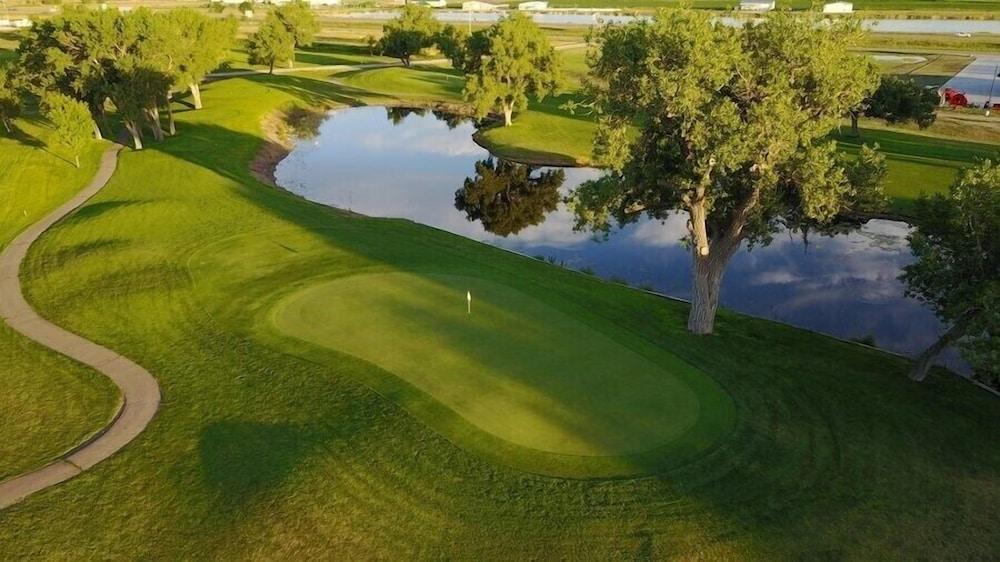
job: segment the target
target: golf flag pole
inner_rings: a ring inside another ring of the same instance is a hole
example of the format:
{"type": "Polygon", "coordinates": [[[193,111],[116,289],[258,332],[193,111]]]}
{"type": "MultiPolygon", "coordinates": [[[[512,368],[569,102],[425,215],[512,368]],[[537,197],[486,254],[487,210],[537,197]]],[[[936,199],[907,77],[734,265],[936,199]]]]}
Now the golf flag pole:
{"type": "Polygon", "coordinates": [[[471,291],[467,291],[467,302],[468,314],[472,315],[471,314],[471,302],[472,298],[471,295],[471,291]]]}

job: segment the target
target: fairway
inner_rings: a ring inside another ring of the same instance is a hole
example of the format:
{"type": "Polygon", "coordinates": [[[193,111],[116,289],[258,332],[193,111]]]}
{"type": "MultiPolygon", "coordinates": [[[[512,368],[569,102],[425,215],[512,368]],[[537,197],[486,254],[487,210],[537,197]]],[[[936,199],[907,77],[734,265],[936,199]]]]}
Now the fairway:
{"type": "Polygon", "coordinates": [[[672,355],[659,358],[666,364],[657,364],[544,303],[498,283],[466,276],[391,273],[352,276],[311,286],[284,299],[273,314],[276,326],[287,334],[367,360],[429,394],[478,427],[511,443],[551,453],[594,456],[638,453],[666,443],[689,431],[699,415],[698,396],[672,372],[698,376],[697,371],[672,355]],[[467,314],[466,290],[474,294],[473,313],[467,314]]]}

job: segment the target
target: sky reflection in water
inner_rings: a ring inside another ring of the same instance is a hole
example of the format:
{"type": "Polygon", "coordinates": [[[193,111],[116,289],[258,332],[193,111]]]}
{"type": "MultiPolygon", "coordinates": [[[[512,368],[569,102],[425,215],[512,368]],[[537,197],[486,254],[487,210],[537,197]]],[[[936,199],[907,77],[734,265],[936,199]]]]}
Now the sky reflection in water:
{"type": "MultiPolygon", "coordinates": [[[[614,278],[686,299],[690,293],[690,255],[678,241],[685,233],[685,216],[677,216],[664,222],[644,220],[614,232],[607,241],[596,241],[591,234],[574,231],[572,214],[561,204],[540,223],[505,238],[490,233],[455,207],[455,195],[467,177],[475,176],[475,164],[490,154],[473,142],[474,125],[462,122],[453,128],[435,116],[410,114],[394,125],[383,107],[366,107],[333,111],[313,139],[302,140],[276,170],[278,184],[311,200],[373,216],[404,217],[531,256],[546,256],[575,269],[588,269],[605,278],[614,278]]],[[[942,328],[932,313],[918,302],[903,297],[903,285],[897,278],[903,266],[913,261],[905,239],[909,227],[905,223],[875,220],[848,234],[826,237],[811,235],[806,245],[798,232],[778,232],[769,246],[737,253],[729,265],[723,283],[722,302],[725,307],[846,338],[873,338],[880,347],[911,355],[933,342],[942,328]]],[[[596,169],[566,168],[563,195],[582,182],[600,176],[596,169]]],[[[946,362],[958,368],[961,362],[951,353],[946,362]]]]}

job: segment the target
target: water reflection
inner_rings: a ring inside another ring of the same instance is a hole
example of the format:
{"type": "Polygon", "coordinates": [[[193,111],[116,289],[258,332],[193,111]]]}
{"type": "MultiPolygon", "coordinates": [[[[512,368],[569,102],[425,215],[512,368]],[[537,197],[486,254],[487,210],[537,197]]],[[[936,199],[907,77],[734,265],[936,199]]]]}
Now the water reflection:
{"type": "Polygon", "coordinates": [[[526,227],[540,224],[547,215],[556,209],[560,200],[559,189],[565,180],[565,172],[561,169],[548,169],[537,173],[534,167],[491,157],[477,162],[475,166],[475,177],[465,178],[464,186],[455,193],[455,208],[465,213],[467,220],[480,222],[487,232],[503,237],[518,233],[526,227]]]}
{"type": "MultiPolygon", "coordinates": [[[[275,171],[278,184],[311,200],[374,216],[403,217],[492,244],[682,298],[690,294],[690,254],[678,241],[686,234],[686,217],[675,215],[661,221],[644,219],[616,231],[604,242],[587,233],[574,231],[574,216],[560,200],[580,183],[600,177],[599,170],[584,168],[532,168],[498,161],[473,141],[474,124],[453,119],[445,122],[431,114],[405,113],[388,114],[384,108],[368,107],[334,111],[320,126],[316,139],[300,143],[275,171]]],[[[937,338],[941,327],[931,311],[903,295],[903,284],[896,278],[912,259],[905,237],[909,230],[907,224],[877,219],[848,232],[822,233],[780,229],[769,246],[739,251],[730,263],[722,287],[722,306],[842,337],[870,340],[887,349],[914,355],[937,338]]],[[[954,354],[945,359],[951,366],[961,366],[954,354]]]]}

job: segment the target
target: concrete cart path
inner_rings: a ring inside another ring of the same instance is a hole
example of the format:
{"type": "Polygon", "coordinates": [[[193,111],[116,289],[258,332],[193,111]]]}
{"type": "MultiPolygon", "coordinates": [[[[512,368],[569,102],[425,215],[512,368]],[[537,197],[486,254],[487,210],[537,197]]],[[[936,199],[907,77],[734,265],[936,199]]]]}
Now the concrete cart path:
{"type": "Polygon", "coordinates": [[[1000,55],[976,55],[974,60],[940,88],[942,96],[945,88],[951,88],[965,93],[970,105],[977,108],[982,108],[990,96],[990,89],[993,88],[992,103],[1000,103],[1000,78],[994,79],[1000,66],[1000,55]]]}
{"type": "Polygon", "coordinates": [[[121,406],[111,423],[95,436],[44,467],[0,483],[0,509],[13,505],[31,494],[70,479],[114,454],[141,433],[155,416],[160,400],[160,391],[155,378],[147,371],[124,356],[65,330],[49,322],[36,313],[23,297],[18,271],[30,245],[47,229],[80,206],[104,187],[116,169],[118,152],[124,147],[116,144],[104,151],[98,171],[89,184],[69,201],[21,233],[0,254],[0,317],[14,330],[50,349],[92,367],[112,380],[122,393],[121,406]]]}

